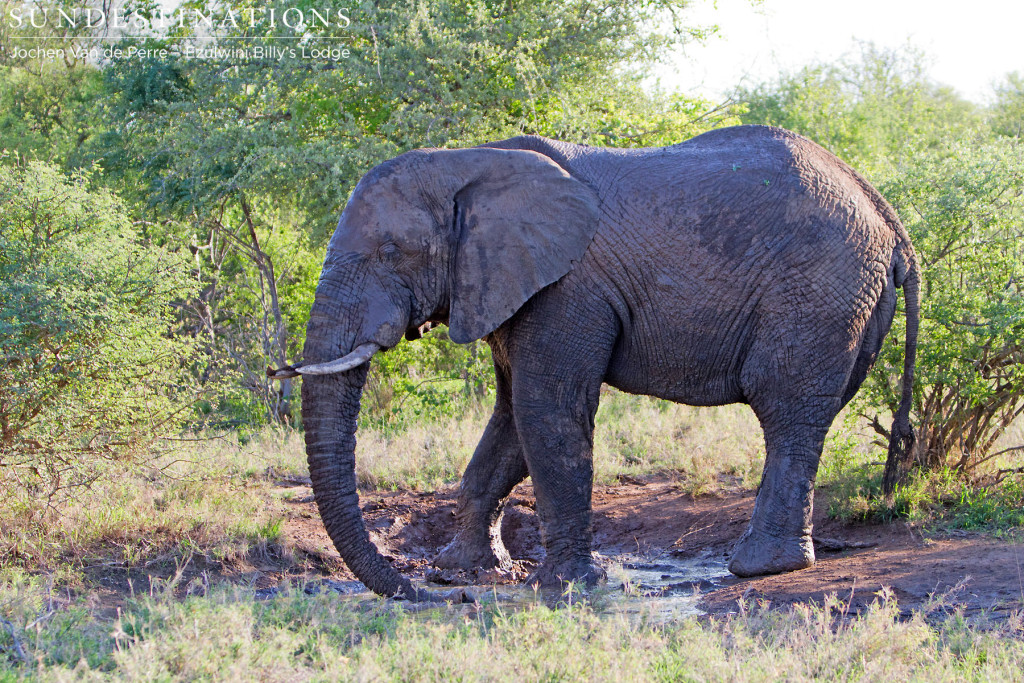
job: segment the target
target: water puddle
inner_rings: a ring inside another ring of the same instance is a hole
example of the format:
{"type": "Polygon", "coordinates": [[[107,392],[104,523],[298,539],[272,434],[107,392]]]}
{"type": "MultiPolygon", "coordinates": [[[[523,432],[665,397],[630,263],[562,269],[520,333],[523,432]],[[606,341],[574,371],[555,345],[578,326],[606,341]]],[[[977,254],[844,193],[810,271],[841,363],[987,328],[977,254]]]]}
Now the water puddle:
{"type": "Polygon", "coordinates": [[[615,612],[667,619],[695,616],[704,613],[697,607],[701,597],[721,586],[721,580],[730,575],[724,561],[705,558],[693,558],[681,559],[667,556],[656,559],[622,556],[617,559],[622,568],[618,596],[611,599],[615,612]]]}
{"type": "MultiPolygon", "coordinates": [[[[722,579],[730,575],[724,561],[701,557],[681,559],[667,555],[653,558],[627,555],[611,558],[606,583],[590,591],[586,598],[598,613],[659,622],[701,615],[698,604],[702,596],[720,587],[722,579]]],[[[537,590],[525,585],[502,585],[489,588],[479,585],[457,587],[421,584],[426,590],[444,596],[460,590],[476,599],[479,604],[524,607],[540,604],[551,606],[585,599],[580,593],[571,595],[547,590],[537,590]]],[[[306,584],[304,590],[308,595],[328,591],[358,604],[379,600],[359,582],[325,579],[306,584]]],[[[279,588],[273,587],[256,591],[256,599],[270,599],[278,594],[279,588]]],[[[426,613],[438,608],[429,605],[409,606],[413,612],[426,613]]],[[[463,605],[461,609],[473,609],[472,605],[463,605]]]]}
{"type": "MultiPolygon", "coordinates": [[[[598,614],[617,615],[657,622],[673,620],[703,614],[697,605],[703,595],[720,587],[722,579],[729,575],[725,562],[703,558],[678,559],[667,555],[655,558],[624,555],[616,557],[608,568],[608,579],[605,584],[592,590],[586,598],[598,614]]],[[[539,604],[555,605],[581,599],[580,595],[573,596],[553,591],[535,591],[532,587],[524,586],[499,586],[478,597],[482,604],[492,602],[525,606],[539,604]]],[[[480,590],[469,586],[468,591],[480,590]]]]}

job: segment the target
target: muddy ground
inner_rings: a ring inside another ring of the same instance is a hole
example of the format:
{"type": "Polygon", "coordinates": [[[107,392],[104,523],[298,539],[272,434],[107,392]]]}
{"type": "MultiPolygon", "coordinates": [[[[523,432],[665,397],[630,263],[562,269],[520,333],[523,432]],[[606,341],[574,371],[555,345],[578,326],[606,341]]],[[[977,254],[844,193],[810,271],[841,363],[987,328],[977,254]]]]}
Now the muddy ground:
{"type": "MultiPolygon", "coordinates": [[[[998,618],[1024,607],[1024,548],[1013,540],[998,540],[978,534],[943,534],[925,532],[905,522],[881,525],[847,524],[827,517],[827,491],[819,491],[814,527],[818,562],[813,568],[781,575],[748,579],[727,576],[695,586],[703,595],[699,607],[710,613],[734,612],[740,599],[767,599],[777,606],[808,600],[821,601],[828,593],[837,593],[854,613],[865,607],[884,586],[892,589],[903,611],[926,608],[933,596],[950,592],[950,603],[961,605],[969,612],[998,618]]],[[[669,482],[632,481],[613,486],[597,486],[594,492],[595,550],[610,560],[640,556],[656,565],[658,558],[690,560],[721,567],[748,522],[754,502],[753,491],[691,497],[669,482]]],[[[434,493],[380,492],[362,494],[362,505],[373,539],[399,569],[415,580],[488,583],[510,581],[509,577],[486,574],[475,578],[434,571],[429,561],[454,533],[455,488],[434,493]]],[[[340,580],[353,579],[338,558],[321,524],[309,488],[293,487],[284,531],[296,556],[305,556],[340,580]]],[[[519,560],[520,578],[544,558],[531,488],[527,482],[514,491],[503,522],[503,538],[514,559],[519,560]]],[[[272,572],[263,579],[273,581],[272,572]]]]}
{"type": "MultiPolygon", "coordinates": [[[[820,602],[834,592],[853,615],[868,606],[884,586],[892,590],[903,613],[930,608],[934,596],[948,595],[943,613],[960,606],[970,616],[1002,620],[1024,607],[1024,542],[969,533],[947,534],[923,530],[904,522],[888,524],[847,524],[827,517],[828,490],[818,490],[814,532],[818,562],[813,568],[781,575],[740,580],[724,571],[725,562],[749,519],[754,501],[754,492],[735,492],[691,497],[672,482],[628,480],[617,485],[594,487],[595,550],[608,562],[631,566],[639,562],[655,572],[667,564],[693,563],[713,579],[681,582],[662,581],[655,594],[667,585],[674,594],[699,592],[699,609],[712,614],[737,612],[739,600],[768,600],[775,607],[811,600],[820,602]]],[[[514,576],[485,573],[475,576],[436,571],[429,561],[453,536],[456,488],[428,493],[402,491],[361,493],[361,502],[372,538],[398,569],[418,583],[488,586],[517,584],[544,558],[531,486],[525,482],[514,491],[503,520],[503,538],[518,567],[514,576]]],[[[324,529],[306,478],[277,482],[284,513],[283,542],[241,560],[221,562],[196,555],[185,566],[176,593],[202,592],[211,584],[225,581],[249,587],[269,597],[284,580],[311,580],[348,592],[360,586],[336,553],[324,529]]],[[[98,566],[86,571],[98,609],[113,614],[131,594],[149,590],[154,578],[175,573],[159,562],[129,570],[98,566]]],[[[613,571],[609,588],[620,587],[613,571]]]]}

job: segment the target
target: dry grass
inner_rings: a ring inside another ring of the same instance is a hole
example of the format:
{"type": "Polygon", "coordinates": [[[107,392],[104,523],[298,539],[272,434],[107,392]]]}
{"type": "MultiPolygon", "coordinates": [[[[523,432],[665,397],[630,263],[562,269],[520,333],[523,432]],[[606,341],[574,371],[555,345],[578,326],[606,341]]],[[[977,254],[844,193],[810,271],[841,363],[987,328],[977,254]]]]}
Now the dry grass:
{"type": "Polygon", "coordinates": [[[359,485],[369,488],[432,490],[459,480],[482,434],[490,416],[489,409],[478,407],[459,417],[437,422],[414,422],[399,434],[364,428],[357,436],[356,468],[359,485]]]}
{"type": "Polygon", "coordinates": [[[843,602],[830,597],[823,605],[797,605],[787,610],[768,610],[765,604],[745,605],[738,615],[714,620],[664,620],[654,616],[601,616],[584,603],[552,610],[540,605],[514,610],[506,606],[441,609],[412,614],[384,601],[347,602],[332,594],[308,595],[296,588],[264,602],[237,588],[220,588],[179,601],[169,588],[132,601],[114,618],[96,618],[83,603],[52,611],[46,589],[23,578],[7,576],[0,584],[0,615],[10,627],[0,631],[0,679],[14,679],[26,674],[44,680],[332,680],[466,681],[487,680],[645,681],[708,680],[769,681],[837,680],[1017,681],[1024,666],[1024,630],[1019,615],[988,627],[967,624],[959,613],[902,615],[891,595],[884,592],[863,614],[851,615],[843,602]]]}
{"type": "Polygon", "coordinates": [[[595,479],[601,483],[614,483],[622,474],[635,477],[656,474],[674,478],[695,495],[715,490],[725,481],[745,487],[755,487],[760,479],[764,456],[763,436],[757,420],[747,406],[735,405],[716,408],[698,408],[606,390],[596,419],[594,457],[595,479]]]}
{"type": "MultiPolygon", "coordinates": [[[[0,565],[50,570],[100,561],[135,566],[161,556],[173,559],[191,550],[220,561],[238,559],[280,541],[281,502],[274,490],[276,480],[307,476],[302,434],[268,430],[244,443],[232,436],[177,444],[176,448],[137,468],[111,466],[91,487],[73,490],[70,496],[55,504],[6,480],[0,483],[8,493],[0,500],[0,565]]],[[[764,457],[761,430],[748,407],[694,408],[606,389],[596,420],[594,465],[596,482],[610,484],[623,477],[665,476],[695,495],[723,488],[753,488],[759,481],[764,457]]],[[[457,483],[486,425],[491,410],[481,404],[461,416],[436,422],[408,421],[403,430],[363,428],[358,435],[357,476],[363,488],[432,490],[457,483]]],[[[849,517],[877,515],[877,478],[883,456],[866,424],[846,416],[836,422],[827,440],[818,481],[833,488],[833,513],[849,517]]],[[[934,482],[905,489],[905,508],[927,511],[934,482]]],[[[983,512],[982,522],[969,521],[976,528],[998,517],[1002,498],[964,499],[983,512]]],[[[961,490],[943,479],[945,498],[961,490]]],[[[1020,485],[1010,492],[1019,497],[1020,485]]]]}
{"type": "MultiPolygon", "coordinates": [[[[185,444],[139,469],[112,471],[55,508],[12,486],[0,504],[0,681],[30,676],[45,680],[139,679],[174,680],[508,680],[810,680],[814,679],[1015,680],[1024,664],[1024,634],[1019,618],[986,630],[954,613],[952,617],[901,614],[891,596],[883,594],[873,608],[854,618],[839,601],[775,612],[756,605],[733,617],[709,621],[603,617],[586,605],[552,611],[540,606],[518,611],[494,606],[477,611],[440,611],[412,615],[384,602],[347,603],[334,594],[311,596],[296,589],[263,603],[241,588],[198,586],[199,595],[175,599],[174,581],[130,603],[120,614],[99,613],[88,597],[70,599],[64,585],[81,582],[80,569],[91,562],[142,568],[157,559],[172,564],[195,553],[224,561],[240,560],[282,543],[280,480],[306,476],[302,435],[269,431],[245,443],[229,437],[185,444]]],[[[595,462],[597,481],[610,483],[620,476],[671,475],[696,494],[723,486],[754,486],[759,478],[763,455],[760,429],[747,408],[695,409],[607,391],[597,419],[595,462]]],[[[431,489],[458,481],[490,414],[483,408],[443,423],[412,423],[399,433],[369,428],[360,431],[357,459],[361,486],[431,489]]],[[[821,479],[859,486],[881,455],[861,423],[838,420],[826,444],[821,479]]]]}
{"type": "Polygon", "coordinates": [[[0,503],[0,566],[19,566],[37,570],[78,567],[99,561],[112,565],[131,567],[164,556],[168,560],[194,550],[216,560],[229,561],[280,540],[280,505],[269,491],[274,478],[295,471],[295,454],[302,451],[295,436],[279,436],[243,444],[231,437],[184,444],[138,468],[118,468],[115,464],[90,486],[67,491],[61,500],[48,500],[13,485],[0,503]]]}
{"type": "MultiPolygon", "coordinates": [[[[658,475],[674,478],[696,494],[715,490],[724,482],[747,487],[757,486],[763,464],[763,438],[758,423],[748,407],[738,405],[719,408],[693,408],[646,397],[632,396],[606,387],[596,419],[594,455],[595,481],[609,485],[623,476],[636,477],[658,475]]],[[[443,421],[413,423],[400,433],[365,428],[358,434],[357,473],[362,486],[382,488],[408,488],[429,490],[459,481],[491,414],[489,406],[477,406],[462,416],[443,421]]]]}

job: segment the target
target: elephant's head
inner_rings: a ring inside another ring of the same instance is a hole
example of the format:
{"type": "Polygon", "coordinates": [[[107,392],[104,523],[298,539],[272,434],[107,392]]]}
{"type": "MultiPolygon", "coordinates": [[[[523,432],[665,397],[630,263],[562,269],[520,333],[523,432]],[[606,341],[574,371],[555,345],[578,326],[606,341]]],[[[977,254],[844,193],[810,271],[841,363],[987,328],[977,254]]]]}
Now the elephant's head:
{"type": "Polygon", "coordinates": [[[363,583],[380,595],[419,599],[427,598],[389,565],[369,539],[358,504],[354,456],[357,416],[369,358],[378,350],[390,348],[426,321],[446,322],[452,339],[461,344],[490,334],[538,291],[562,277],[585,252],[597,226],[597,199],[593,192],[542,154],[525,151],[478,148],[462,150],[419,150],[406,153],[373,169],[358,183],[330,242],[308,325],[303,365],[278,375],[303,374],[302,409],[310,473],[319,510],[331,538],[345,562],[363,583]]]}

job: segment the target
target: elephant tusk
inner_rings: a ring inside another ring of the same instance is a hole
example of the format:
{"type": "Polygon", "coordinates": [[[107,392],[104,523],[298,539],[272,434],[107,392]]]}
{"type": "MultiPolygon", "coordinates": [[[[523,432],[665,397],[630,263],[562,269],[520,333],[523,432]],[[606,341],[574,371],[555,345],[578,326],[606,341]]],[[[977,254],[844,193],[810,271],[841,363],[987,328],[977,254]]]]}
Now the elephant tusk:
{"type": "Polygon", "coordinates": [[[302,366],[295,368],[298,373],[304,375],[321,375],[334,374],[347,371],[366,363],[380,347],[375,343],[369,342],[359,346],[350,353],[343,357],[329,362],[302,366]]]}
{"type": "Polygon", "coordinates": [[[361,345],[345,356],[329,362],[308,365],[292,366],[285,366],[279,369],[267,368],[267,376],[271,379],[284,379],[304,375],[324,375],[340,373],[353,369],[367,362],[380,347],[375,343],[369,342],[361,345]]]}

